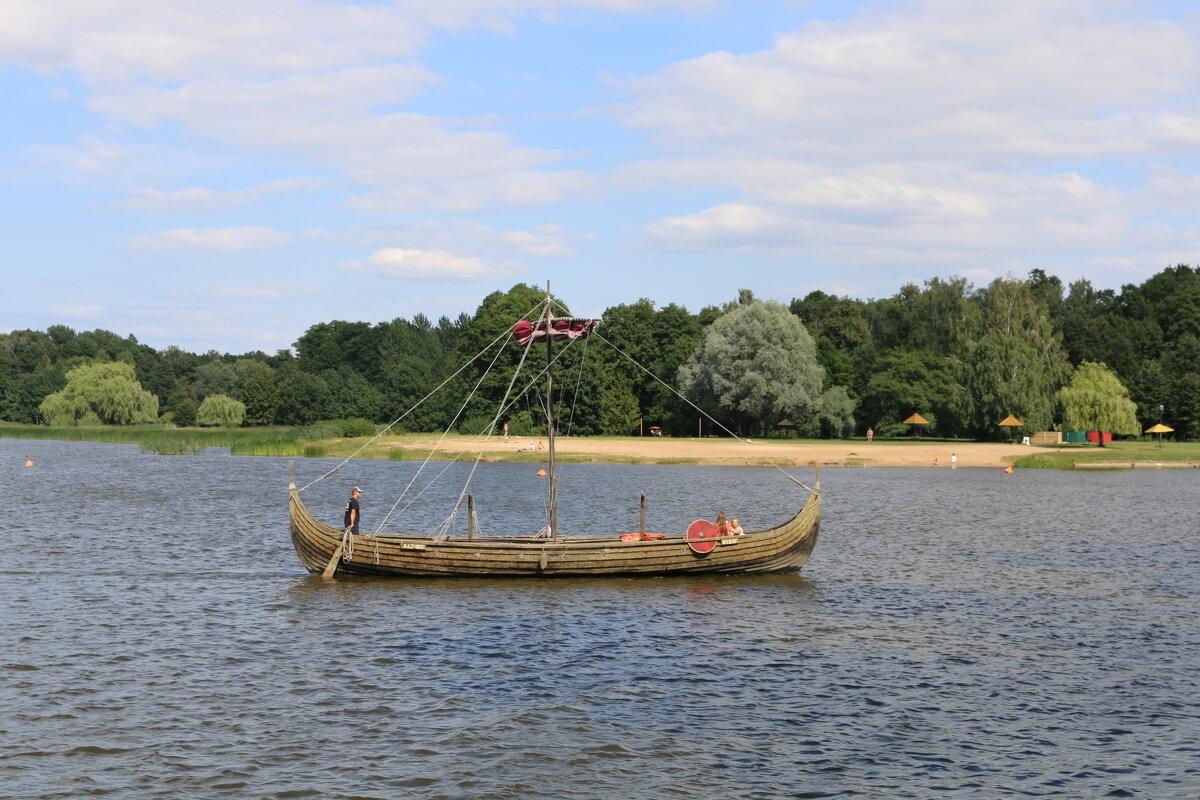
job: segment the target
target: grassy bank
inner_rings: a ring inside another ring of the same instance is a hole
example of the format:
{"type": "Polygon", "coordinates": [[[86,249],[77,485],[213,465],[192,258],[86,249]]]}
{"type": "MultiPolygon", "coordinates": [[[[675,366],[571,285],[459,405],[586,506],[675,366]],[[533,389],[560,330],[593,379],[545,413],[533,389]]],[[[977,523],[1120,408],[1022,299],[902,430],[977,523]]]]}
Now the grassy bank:
{"type": "MultiPolygon", "coordinates": [[[[304,427],[221,428],[180,428],[121,426],[61,427],[0,423],[0,437],[133,444],[139,445],[143,451],[166,455],[199,454],[209,447],[227,447],[234,455],[248,455],[321,458],[330,457],[345,458],[357,453],[357,457],[390,460],[425,459],[440,436],[428,434],[399,434],[382,436],[368,446],[370,436],[350,437],[331,436],[329,428],[321,423],[304,427]]],[[[442,449],[435,453],[431,460],[473,460],[480,449],[476,437],[451,434],[441,440],[442,449]]],[[[702,463],[702,459],[652,459],[630,456],[558,453],[560,462],[655,463],[702,463]]],[[[518,450],[507,444],[498,449],[494,446],[484,454],[483,460],[523,463],[544,463],[548,459],[545,450],[518,450]]]]}
{"type": "Polygon", "coordinates": [[[252,429],[129,427],[125,426],[61,427],[7,424],[0,424],[0,436],[7,438],[42,439],[137,444],[145,451],[163,454],[191,454],[198,453],[209,447],[228,447],[234,454],[255,455],[299,456],[309,455],[320,456],[327,454],[300,428],[258,428],[252,429]],[[306,448],[315,452],[305,452],[306,448]]]}
{"type": "MultiPolygon", "coordinates": [[[[1025,468],[1071,468],[1096,461],[1118,464],[1165,462],[1200,463],[1200,443],[1165,442],[1161,450],[1154,441],[1122,441],[1103,448],[1092,445],[1033,446],[926,439],[866,442],[862,440],[756,440],[752,443],[727,438],[613,437],[601,436],[560,438],[557,453],[560,463],[591,463],[759,466],[766,464],[797,467],[819,466],[924,467],[948,466],[951,454],[956,454],[960,468],[1014,465],[1025,468]]],[[[404,433],[382,437],[368,445],[370,435],[347,437],[337,423],[324,422],[304,427],[218,429],[145,427],[58,428],[0,423],[0,437],[98,441],[137,444],[145,451],[163,454],[199,453],[208,447],[226,447],[234,454],[316,458],[352,456],[391,460],[425,459],[434,451],[433,460],[474,460],[483,446],[483,461],[545,464],[549,454],[543,449],[527,450],[530,440],[545,446],[545,437],[492,438],[483,445],[475,436],[404,433]]]]}
{"type": "Polygon", "coordinates": [[[1074,468],[1077,464],[1098,463],[1126,463],[1183,462],[1200,463],[1200,442],[1163,442],[1161,449],[1156,441],[1116,441],[1103,447],[1092,444],[1077,444],[1039,447],[1037,452],[1015,459],[1014,466],[1026,468],[1054,468],[1065,469],[1074,468]]]}

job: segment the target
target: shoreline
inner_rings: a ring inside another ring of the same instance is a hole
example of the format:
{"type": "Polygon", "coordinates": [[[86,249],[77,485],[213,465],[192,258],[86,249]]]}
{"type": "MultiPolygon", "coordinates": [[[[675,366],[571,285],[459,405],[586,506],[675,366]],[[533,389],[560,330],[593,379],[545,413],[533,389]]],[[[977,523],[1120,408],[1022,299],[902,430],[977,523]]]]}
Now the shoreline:
{"type": "MultiPolygon", "coordinates": [[[[640,437],[560,437],[555,439],[556,455],[563,462],[608,462],[710,465],[717,466],[760,466],[769,462],[787,466],[858,467],[951,467],[951,456],[957,456],[956,467],[1007,467],[1017,458],[1034,452],[1034,448],[1017,444],[965,442],[875,442],[834,440],[826,442],[774,440],[744,442],[731,439],[683,439],[640,437]]],[[[436,452],[434,458],[474,457],[481,447],[472,437],[460,437],[439,441],[439,437],[407,434],[394,441],[384,438],[364,453],[369,457],[391,458],[387,451],[398,448],[436,452]]],[[[498,437],[481,448],[486,461],[543,461],[547,458],[545,437],[510,437],[508,443],[498,437]],[[535,449],[527,448],[532,441],[535,449]]],[[[339,446],[337,455],[349,455],[339,446]]]]}
{"type": "MultiPolygon", "coordinates": [[[[1135,440],[1118,442],[1104,448],[1082,445],[1034,445],[956,440],[816,440],[778,439],[745,441],[727,438],[615,437],[556,437],[556,453],[560,463],[602,463],[728,466],[836,467],[910,467],[943,468],[959,467],[966,468],[1074,468],[1115,469],[1200,467],[1200,443],[1169,443],[1165,449],[1152,442],[1135,440]]],[[[196,454],[210,447],[227,447],[233,455],[317,458],[363,458],[393,460],[452,460],[546,464],[548,458],[546,437],[492,437],[483,442],[476,436],[403,433],[385,436],[373,442],[369,437],[329,438],[326,430],[310,438],[304,429],[269,428],[247,429],[128,427],[55,428],[0,423],[0,438],[138,444],[144,451],[165,455],[196,454]]]]}

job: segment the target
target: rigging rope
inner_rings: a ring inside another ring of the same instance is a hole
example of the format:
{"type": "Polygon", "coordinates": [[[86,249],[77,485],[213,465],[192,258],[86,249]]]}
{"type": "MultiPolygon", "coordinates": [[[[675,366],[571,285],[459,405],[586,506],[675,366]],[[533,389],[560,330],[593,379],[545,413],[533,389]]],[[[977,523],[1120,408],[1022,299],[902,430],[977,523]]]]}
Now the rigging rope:
{"type": "MultiPolygon", "coordinates": [[[[439,439],[434,445],[429,454],[420,466],[389,511],[381,520],[375,531],[376,535],[391,518],[393,513],[436,452],[441,443],[449,433],[450,429],[455,425],[487,376],[495,365],[508,343],[507,339],[504,344],[497,351],[492,361],[483,372],[478,380],[439,439]]],[[[521,363],[525,362],[523,355],[521,363]]]]}
{"type": "Polygon", "coordinates": [[[303,492],[315,484],[329,477],[338,471],[364,450],[384,435],[407,416],[451,381],[499,341],[511,335],[511,330],[507,330],[499,335],[468,361],[399,417],[390,423],[350,455],[324,474],[296,490],[298,494],[303,492]]]}
{"type": "MultiPolygon", "coordinates": [[[[395,504],[385,517],[385,521],[391,518],[401,515],[406,511],[419,499],[421,495],[435,484],[469,449],[465,447],[446,461],[445,467],[439,472],[414,496],[410,500],[406,505],[397,512],[395,510],[395,504]]],[[[481,432],[482,441],[479,454],[476,459],[481,458],[483,450],[486,446],[487,439],[494,435],[494,426],[495,420],[493,420],[493,425],[488,427],[488,431],[486,436],[481,432]]],[[[515,404],[522,395],[518,394],[502,405],[496,419],[515,404]]],[[[532,376],[522,392],[527,393],[532,386],[539,380],[546,370],[544,369],[532,376]]],[[[374,533],[369,535],[372,537],[381,531],[382,526],[374,533]]],[[[468,479],[468,483],[464,490],[469,488],[470,479],[468,479]]],[[[558,359],[557,355],[551,365],[558,359]]],[[[426,459],[427,463],[431,459],[426,459]]],[[[455,514],[458,507],[456,505],[455,514]]],[[[564,348],[564,352],[568,348],[564,348]]]]}
{"type": "MultiPolygon", "coordinates": [[[[652,378],[661,384],[678,397],[690,405],[698,412],[732,437],[745,444],[751,443],[748,439],[744,439],[707,413],[695,403],[653,373],[630,355],[626,353],[598,332],[592,333],[599,338],[652,378]]],[[[792,476],[787,471],[768,456],[764,455],[763,459],[768,465],[777,469],[794,482],[805,488],[812,494],[813,490],[792,476]]]]}
{"type": "Polygon", "coordinates": [[[569,437],[572,428],[574,415],[582,379],[582,373],[587,354],[588,339],[584,339],[584,343],[583,352],[580,358],[580,364],[576,384],[573,395],[572,404],[567,426],[566,433],[569,437]]]}
{"type": "MultiPolygon", "coordinates": [[[[521,359],[512,377],[494,417],[482,438],[479,450],[466,481],[447,523],[456,515],[468,491],[472,480],[482,458],[487,441],[493,435],[500,417],[508,407],[512,390],[529,354],[532,349],[531,345],[523,348],[521,359]]],[[[549,360],[544,371],[548,373],[558,357],[549,360]]],[[[546,303],[546,311],[549,316],[552,299],[548,297],[546,303]]],[[[559,356],[569,348],[569,346],[559,351],[559,356]]]]}

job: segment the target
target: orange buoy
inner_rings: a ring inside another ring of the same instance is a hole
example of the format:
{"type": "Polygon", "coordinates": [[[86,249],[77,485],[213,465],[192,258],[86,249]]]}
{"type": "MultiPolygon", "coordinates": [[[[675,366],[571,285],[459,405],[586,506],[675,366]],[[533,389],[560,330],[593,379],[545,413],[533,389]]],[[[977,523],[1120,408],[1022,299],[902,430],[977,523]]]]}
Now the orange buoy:
{"type": "Polygon", "coordinates": [[[543,469],[539,469],[539,470],[536,474],[539,476],[546,476],[547,472],[543,469]]]}
{"type": "Polygon", "coordinates": [[[1004,469],[1005,474],[1011,474],[1015,471],[1014,470],[1012,466],[1009,466],[1004,469]]]}

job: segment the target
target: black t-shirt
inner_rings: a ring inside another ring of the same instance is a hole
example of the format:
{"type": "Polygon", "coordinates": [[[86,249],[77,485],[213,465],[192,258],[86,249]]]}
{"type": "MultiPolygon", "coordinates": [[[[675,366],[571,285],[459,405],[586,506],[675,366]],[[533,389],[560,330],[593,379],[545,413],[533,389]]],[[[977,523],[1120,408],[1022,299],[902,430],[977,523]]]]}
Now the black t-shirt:
{"type": "Polygon", "coordinates": [[[347,502],[343,526],[347,527],[351,526],[351,511],[356,512],[353,520],[355,528],[358,528],[361,519],[358,499],[351,497],[347,502]]]}

